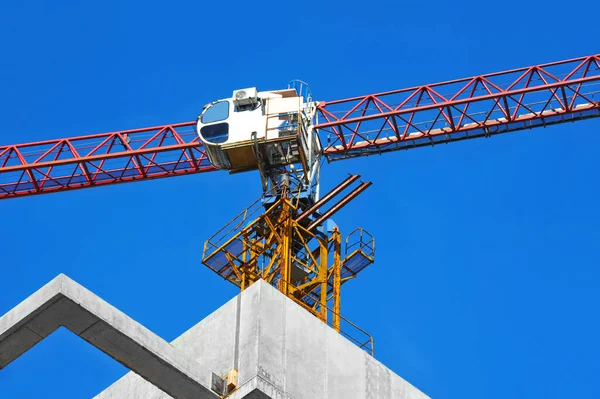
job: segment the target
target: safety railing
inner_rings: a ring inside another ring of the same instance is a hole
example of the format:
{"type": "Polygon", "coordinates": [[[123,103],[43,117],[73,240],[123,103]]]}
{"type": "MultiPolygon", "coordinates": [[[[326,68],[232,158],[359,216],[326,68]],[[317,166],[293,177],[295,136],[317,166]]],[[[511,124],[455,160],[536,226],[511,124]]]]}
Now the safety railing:
{"type": "MultiPolygon", "coordinates": [[[[374,356],[374,338],[367,332],[340,314],[336,312],[328,306],[324,306],[327,311],[327,319],[326,324],[335,330],[334,321],[334,316],[339,316],[340,324],[339,333],[351,342],[371,355],[374,356]]],[[[305,302],[291,297],[293,300],[318,318],[318,312],[311,308],[305,302]]],[[[273,282],[274,287],[280,282],[281,282],[293,287],[294,285],[284,280],[278,279],[273,282]]]]}
{"type": "Polygon", "coordinates": [[[312,94],[309,86],[307,83],[300,80],[291,80],[288,84],[288,89],[295,89],[298,95],[302,97],[304,101],[304,103],[308,103],[312,102],[312,94]]]}
{"type": "MultiPolygon", "coordinates": [[[[372,356],[374,356],[374,339],[369,333],[359,327],[343,316],[339,315],[340,320],[340,329],[339,333],[360,348],[364,350],[372,356]],[[364,338],[357,338],[356,335],[360,335],[364,338]],[[354,330],[354,334],[350,332],[354,330]]],[[[333,328],[333,316],[338,314],[336,313],[327,306],[328,314],[332,317],[328,317],[327,324],[333,328]]]]}
{"type": "Polygon", "coordinates": [[[244,228],[251,224],[255,220],[259,218],[264,212],[264,198],[270,195],[274,195],[274,188],[261,196],[252,204],[241,212],[206,241],[204,247],[204,252],[203,257],[206,257],[221,247],[225,243],[230,240],[244,228]]]}
{"type": "Polygon", "coordinates": [[[349,233],[346,239],[346,246],[345,253],[346,257],[354,253],[358,252],[362,252],[366,256],[370,258],[374,258],[375,248],[375,241],[372,235],[362,228],[358,228],[349,233]]]}

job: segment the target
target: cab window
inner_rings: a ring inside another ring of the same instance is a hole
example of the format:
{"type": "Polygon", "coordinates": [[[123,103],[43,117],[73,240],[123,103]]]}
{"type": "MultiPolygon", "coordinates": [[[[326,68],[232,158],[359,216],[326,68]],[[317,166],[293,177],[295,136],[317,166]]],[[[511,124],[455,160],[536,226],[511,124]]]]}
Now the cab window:
{"type": "Polygon", "coordinates": [[[220,144],[226,142],[228,139],[228,123],[224,122],[211,125],[203,126],[200,130],[201,135],[204,140],[214,144],[220,144]]]}
{"type": "Polygon", "coordinates": [[[229,105],[228,101],[220,101],[210,106],[204,113],[201,118],[201,122],[205,124],[215,122],[222,121],[228,118],[229,112],[229,105]]]}

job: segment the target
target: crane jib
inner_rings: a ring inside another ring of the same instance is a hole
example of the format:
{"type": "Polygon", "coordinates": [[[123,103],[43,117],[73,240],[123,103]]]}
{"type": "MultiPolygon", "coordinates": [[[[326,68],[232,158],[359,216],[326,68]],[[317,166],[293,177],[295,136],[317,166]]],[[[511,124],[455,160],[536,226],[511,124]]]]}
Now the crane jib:
{"type": "MultiPolygon", "coordinates": [[[[316,103],[317,116],[312,127],[318,134],[325,157],[331,161],[463,140],[581,120],[600,116],[600,54],[439,83],[327,102],[316,103]]],[[[215,170],[196,131],[196,121],[154,127],[4,146],[0,146],[0,199],[11,198],[205,172],[215,170]]]]}
{"type": "Polygon", "coordinates": [[[320,119],[315,127],[326,140],[324,152],[329,161],[462,140],[580,120],[600,116],[599,88],[600,84],[600,54],[559,62],[440,83],[322,103],[317,107],[320,119]]]}

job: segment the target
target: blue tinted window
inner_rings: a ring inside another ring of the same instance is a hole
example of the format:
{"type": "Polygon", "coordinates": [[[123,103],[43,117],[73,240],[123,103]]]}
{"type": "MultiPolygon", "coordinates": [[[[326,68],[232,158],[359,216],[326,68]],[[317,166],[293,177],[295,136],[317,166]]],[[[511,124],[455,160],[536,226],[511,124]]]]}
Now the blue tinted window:
{"type": "Polygon", "coordinates": [[[229,103],[226,101],[222,101],[216,103],[212,105],[206,110],[202,116],[202,123],[209,123],[216,122],[224,120],[228,118],[229,110],[229,103]]]}
{"type": "Polygon", "coordinates": [[[228,138],[228,123],[219,123],[217,124],[205,126],[200,129],[200,133],[203,138],[208,142],[218,144],[226,142],[228,138]]]}

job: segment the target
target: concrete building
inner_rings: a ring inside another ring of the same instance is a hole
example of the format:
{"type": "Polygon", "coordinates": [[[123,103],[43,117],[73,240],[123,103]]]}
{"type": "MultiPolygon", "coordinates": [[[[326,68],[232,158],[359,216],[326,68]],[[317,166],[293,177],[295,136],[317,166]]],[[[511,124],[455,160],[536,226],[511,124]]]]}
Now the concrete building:
{"type": "Polygon", "coordinates": [[[221,398],[215,391],[228,383],[221,378],[229,375],[232,386],[229,398],[328,399],[376,398],[427,399],[425,395],[372,357],[265,282],[260,280],[221,307],[170,344],[64,275],[59,275],[0,319],[0,370],[61,326],[65,327],[132,370],[98,395],[95,399],[221,398]]]}

